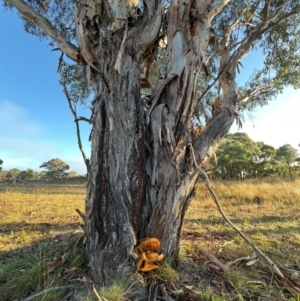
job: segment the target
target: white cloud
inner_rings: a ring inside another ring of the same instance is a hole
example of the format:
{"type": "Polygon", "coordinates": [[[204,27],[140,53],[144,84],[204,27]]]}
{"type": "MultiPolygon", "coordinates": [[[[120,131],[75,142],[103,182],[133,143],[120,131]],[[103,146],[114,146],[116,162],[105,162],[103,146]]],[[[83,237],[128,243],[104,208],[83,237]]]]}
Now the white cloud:
{"type": "Polygon", "coordinates": [[[51,157],[53,153],[58,152],[58,147],[53,143],[43,139],[43,135],[44,125],[38,121],[32,120],[28,111],[22,107],[10,101],[5,100],[0,102],[0,158],[4,161],[3,165],[3,169],[7,170],[13,168],[17,168],[23,170],[29,168],[36,170],[39,170],[40,165],[51,157]]]}
{"type": "Polygon", "coordinates": [[[75,156],[70,157],[70,155],[53,143],[46,141],[31,141],[24,139],[11,138],[7,139],[7,138],[4,139],[0,137],[0,157],[4,162],[2,166],[4,170],[8,170],[13,168],[17,168],[21,170],[27,170],[25,169],[30,168],[36,171],[40,172],[44,169],[40,169],[39,166],[48,161],[54,158],[58,157],[70,166],[69,172],[70,170],[76,171],[80,176],[87,173],[85,165],[82,159],[75,156]]]}
{"type": "Polygon", "coordinates": [[[64,144],[60,145],[51,141],[46,137],[44,132],[45,126],[40,122],[34,119],[30,116],[29,111],[18,105],[10,101],[4,100],[6,101],[0,101],[0,157],[4,162],[2,166],[5,171],[13,168],[17,168],[23,170],[30,168],[36,171],[43,171],[38,167],[51,159],[58,157],[70,166],[70,170],[74,170],[79,174],[86,174],[86,168],[79,152],[71,149],[64,144]]]}
{"type": "Polygon", "coordinates": [[[42,123],[38,121],[34,121],[28,120],[30,117],[27,110],[16,104],[10,101],[5,100],[0,102],[0,137],[9,137],[16,136],[21,137],[19,136],[41,137],[44,127],[42,123]]]}
{"type": "Polygon", "coordinates": [[[16,168],[23,169],[31,168],[35,170],[39,170],[39,166],[44,162],[49,160],[53,155],[51,154],[59,152],[58,147],[54,144],[50,142],[41,140],[37,141],[23,138],[5,137],[0,137],[0,158],[4,161],[3,165],[3,169],[7,170],[12,168],[16,168]]]}

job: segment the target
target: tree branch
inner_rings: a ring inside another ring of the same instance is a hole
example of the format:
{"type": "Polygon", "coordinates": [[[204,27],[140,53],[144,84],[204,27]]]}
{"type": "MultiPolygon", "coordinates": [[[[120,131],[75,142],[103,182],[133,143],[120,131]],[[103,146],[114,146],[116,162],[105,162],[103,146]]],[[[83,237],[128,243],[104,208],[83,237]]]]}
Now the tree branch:
{"type": "MultiPolygon", "coordinates": [[[[221,69],[218,74],[216,78],[214,78],[213,82],[209,85],[207,87],[204,91],[200,96],[197,101],[198,104],[201,100],[206,94],[214,85],[219,79],[221,75],[225,70],[228,65],[232,59],[233,58],[233,54],[225,64],[221,66],[221,69]]],[[[234,55],[236,53],[235,51],[234,55]]]]}
{"type": "MultiPolygon", "coordinates": [[[[72,101],[67,90],[67,88],[65,83],[62,79],[61,84],[62,84],[64,93],[68,101],[69,107],[75,119],[76,126],[76,130],[78,142],[78,145],[80,150],[87,169],[89,168],[89,160],[86,156],[82,145],[80,131],[79,123],[79,119],[77,116],[76,110],[74,109],[72,105],[72,101]]],[[[89,120],[86,118],[85,118],[85,119],[89,120]]],[[[83,118],[82,116],[81,118],[83,118]]]]}
{"type": "Polygon", "coordinates": [[[209,18],[211,22],[223,9],[230,1],[231,0],[214,0],[216,1],[211,1],[210,8],[210,13],[208,18],[209,18]]]}
{"type": "MultiPolygon", "coordinates": [[[[287,0],[280,9],[271,17],[264,21],[265,16],[262,16],[262,21],[257,24],[253,29],[249,35],[239,42],[235,44],[231,47],[229,51],[235,48],[239,43],[240,45],[238,49],[237,48],[236,54],[231,56],[232,61],[230,71],[229,69],[229,73],[232,77],[232,74],[236,68],[239,60],[247,55],[255,41],[256,41],[264,34],[273,28],[279,25],[285,19],[297,13],[300,9],[299,5],[294,8],[290,12],[283,15],[275,22],[271,21],[278,16],[286,4],[287,4],[287,0]]],[[[265,7],[261,10],[261,15],[266,14],[264,10],[268,9],[268,2],[266,2],[265,7]]],[[[235,22],[227,31],[232,31],[235,27],[235,22]]],[[[225,38],[228,38],[227,33],[224,36],[223,47],[226,40],[225,38]]]]}
{"type": "Polygon", "coordinates": [[[270,5],[272,0],[266,0],[265,3],[263,10],[262,8],[261,17],[263,22],[267,21],[269,17],[269,11],[270,5]]]}
{"type": "Polygon", "coordinates": [[[92,124],[92,120],[88,118],[81,116],[79,117],[78,117],[74,120],[75,122],[80,121],[85,121],[89,123],[90,124],[92,124]]]}
{"type": "MultiPolygon", "coordinates": [[[[282,21],[287,18],[297,13],[299,13],[300,9],[300,4],[293,9],[293,10],[288,13],[284,14],[283,16],[279,18],[277,22],[270,22],[268,26],[267,27],[262,29],[261,34],[263,34],[275,27],[279,25],[280,25],[281,21],[282,21]]],[[[270,20],[271,20],[277,16],[277,12],[276,15],[276,16],[271,17],[270,20]]]]}
{"type": "Polygon", "coordinates": [[[80,58],[79,49],[74,45],[65,39],[59,30],[58,30],[51,24],[49,20],[37,12],[31,7],[21,0],[3,0],[16,8],[23,16],[25,18],[29,21],[36,25],[47,33],[47,35],[51,37],[56,43],[63,52],[71,59],[76,62],[80,62],[80,58]]]}
{"type": "Polygon", "coordinates": [[[266,20],[266,21],[270,21],[278,16],[280,13],[288,3],[290,1],[286,0],[280,7],[278,10],[273,16],[266,20]]]}
{"type": "Polygon", "coordinates": [[[223,137],[229,130],[236,117],[236,116],[232,111],[227,108],[221,108],[221,110],[208,124],[205,128],[202,134],[198,136],[194,142],[193,146],[201,162],[205,160],[206,158],[211,156],[214,152],[219,142],[223,137]]]}
{"type": "MultiPolygon", "coordinates": [[[[240,20],[241,16],[238,16],[231,26],[228,28],[223,37],[222,42],[222,49],[223,49],[228,46],[229,39],[230,35],[237,26],[240,25],[241,21],[240,20]]],[[[245,8],[244,12],[245,10],[246,10],[245,8]]],[[[244,13],[243,11],[243,13],[241,15],[244,13]]]]}
{"type": "Polygon", "coordinates": [[[246,96],[242,97],[239,99],[237,101],[238,104],[245,103],[249,101],[253,96],[259,93],[261,93],[269,90],[274,86],[272,85],[265,85],[267,86],[262,86],[258,87],[251,92],[246,96]]]}

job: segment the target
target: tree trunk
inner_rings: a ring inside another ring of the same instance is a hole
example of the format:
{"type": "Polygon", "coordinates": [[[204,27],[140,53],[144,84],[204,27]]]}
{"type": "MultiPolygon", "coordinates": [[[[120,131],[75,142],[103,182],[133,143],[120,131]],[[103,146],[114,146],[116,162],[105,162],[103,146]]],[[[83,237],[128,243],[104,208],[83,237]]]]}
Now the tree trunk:
{"type": "Polygon", "coordinates": [[[126,54],[121,74],[113,70],[105,74],[110,80],[110,87],[99,84],[99,97],[94,100],[93,113],[92,151],[88,175],[86,209],[86,223],[87,253],[89,260],[89,266],[96,283],[109,284],[118,276],[126,275],[134,269],[133,248],[136,243],[136,234],[139,229],[140,208],[144,195],[145,178],[143,169],[144,153],[144,134],[143,109],[141,105],[139,86],[139,66],[126,54]]]}
{"type": "MultiPolygon", "coordinates": [[[[161,21],[161,14],[159,5],[150,16],[151,4],[148,8],[149,18],[147,23],[142,23],[139,28],[129,28],[128,24],[121,18],[110,26],[114,32],[97,31],[101,44],[92,44],[91,27],[97,28],[103,26],[101,19],[97,17],[97,7],[87,6],[78,7],[78,28],[81,54],[87,63],[86,71],[96,94],[93,104],[93,128],[91,137],[92,151],[88,173],[85,232],[87,240],[86,248],[90,273],[95,283],[102,286],[110,285],[115,278],[133,278],[137,258],[134,249],[138,239],[149,237],[157,237],[161,242],[161,250],[167,260],[176,264],[179,247],[180,233],[187,208],[196,188],[199,172],[191,155],[191,147],[195,150],[197,163],[201,163],[212,152],[214,147],[231,126],[234,116],[229,109],[222,110],[210,123],[201,135],[192,140],[189,133],[189,126],[192,115],[196,81],[200,72],[208,41],[210,23],[213,17],[193,23],[198,27],[197,32],[191,31],[190,24],[182,21],[189,11],[189,7],[173,1],[169,9],[170,13],[167,36],[168,40],[167,51],[168,55],[167,70],[165,76],[153,90],[151,107],[146,111],[140,94],[141,67],[149,58],[149,52],[155,51],[157,34],[161,21]]],[[[224,92],[228,102],[233,93],[231,88],[229,95],[224,92]]],[[[226,79],[226,88],[231,86],[231,81],[226,79]]],[[[115,15],[123,14],[115,7],[115,15]]]]}

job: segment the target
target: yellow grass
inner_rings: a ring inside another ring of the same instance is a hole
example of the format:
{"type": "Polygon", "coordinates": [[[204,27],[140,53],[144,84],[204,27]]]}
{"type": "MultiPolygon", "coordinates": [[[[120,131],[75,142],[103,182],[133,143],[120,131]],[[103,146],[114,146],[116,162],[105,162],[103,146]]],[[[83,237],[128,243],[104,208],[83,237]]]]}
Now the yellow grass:
{"type": "Polygon", "coordinates": [[[80,195],[64,194],[49,194],[39,193],[31,194],[11,192],[0,194],[0,200],[1,208],[0,219],[2,234],[0,238],[0,251],[7,251],[22,247],[25,244],[29,244],[39,239],[47,237],[47,233],[52,236],[55,235],[62,235],[70,231],[74,231],[74,227],[78,228],[81,222],[80,218],[75,211],[75,207],[83,211],[84,196],[80,195]],[[29,231],[31,235],[26,235],[29,231]]]}
{"type": "MultiPolygon", "coordinates": [[[[13,187],[0,181],[0,290],[3,300],[18,299],[31,292],[37,292],[52,286],[67,284],[70,278],[80,275],[84,266],[83,250],[75,250],[65,264],[48,275],[43,274],[44,268],[62,255],[70,243],[82,235],[82,220],[75,211],[76,208],[84,210],[85,187],[83,181],[61,181],[49,183],[38,181],[36,187],[25,186],[13,187]],[[68,269],[72,271],[66,280],[62,276],[68,269]]],[[[228,273],[215,274],[207,265],[208,261],[203,254],[201,264],[194,262],[187,252],[202,247],[225,263],[254,252],[223,220],[203,183],[199,183],[196,194],[187,212],[181,243],[179,273],[186,284],[193,284],[200,297],[207,300],[257,300],[261,295],[274,301],[277,295],[283,295],[290,301],[297,297],[273,282],[266,281],[266,265],[262,260],[250,267],[239,265],[232,266],[228,273]],[[261,281],[266,284],[255,284],[254,280],[261,281]]],[[[241,182],[214,182],[213,186],[228,217],[264,252],[279,265],[300,269],[300,179],[293,182],[278,180],[256,180],[241,182]]],[[[58,300],[64,295],[64,291],[50,293],[38,300],[58,300]]]]}
{"type": "MultiPolygon", "coordinates": [[[[7,183],[0,183],[0,206],[0,300],[11,300],[23,297],[30,292],[38,292],[53,286],[60,285],[66,281],[59,274],[64,272],[70,268],[69,276],[79,273],[84,262],[83,250],[74,250],[63,267],[57,268],[56,273],[43,274],[45,267],[64,254],[70,243],[77,240],[81,236],[83,231],[80,227],[82,223],[81,219],[75,211],[76,208],[83,210],[85,193],[84,185],[72,187],[66,186],[41,186],[37,187],[19,186],[18,188],[7,186],[7,183]]],[[[37,300],[58,300],[65,290],[60,290],[45,294],[37,300]]]]}

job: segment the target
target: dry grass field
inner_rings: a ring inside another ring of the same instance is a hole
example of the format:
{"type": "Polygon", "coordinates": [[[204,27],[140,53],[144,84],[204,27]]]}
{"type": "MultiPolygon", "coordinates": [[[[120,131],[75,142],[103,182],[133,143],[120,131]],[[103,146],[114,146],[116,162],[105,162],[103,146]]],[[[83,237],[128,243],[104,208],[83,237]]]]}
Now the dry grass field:
{"type": "MultiPolygon", "coordinates": [[[[270,257],[286,276],[284,282],[273,274],[262,258],[254,259],[253,250],[244,241],[222,218],[203,183],[199,183],[198,189],[188,211],[182,235],[179,266],[175,277],[170,278],[170,271],[165,271],[166,265],[153,274],[148,275],[148,279],[160,279],[182,283],[186,286],[193,285],[192,289],[197,295],[182,294],[174,290],[169,292],[175,300],[200,300],[223,301],[228,300],[287,301],[300,301],[300,180],[292,182],[276,180],[260,181],[214,182],[213,187],[227,216],[265,253],[270,257]],[[222,271],[212,258],[217,259],[228,266],[228,271],[222,271]],[[203,249],[208,252],[205,256],[203,249]]],[[[82,243],[76,244],[83,233],[81,226],[82,221],[75,209],[83,211],[85,194],[84,183],[79,181],[63,181],[59,182],[35,182],[36,187],[26,186],[13,187],[4,182],[0,182],[0,300],[74,300],[67,298],[69,286],[87,282],[82,243]],[[33,299],[29,297],[41,291],[44,292],[33,299]],[[50,290],[55,287],[61,287],[56,290],[50,290]],[[61,257],[68,252],[69,256],[61,257]]],[[[116,297],[107,297],[108,301],[117,301],[116,297]]],[[[94,300],[91,295],[83,300],[94,300]]]]}

